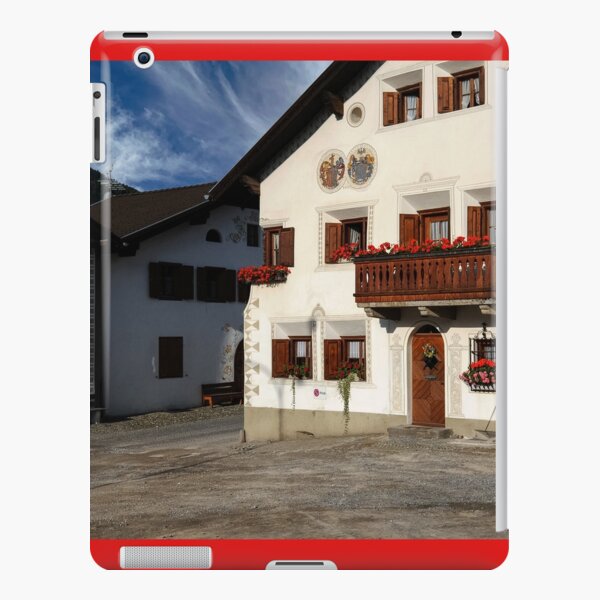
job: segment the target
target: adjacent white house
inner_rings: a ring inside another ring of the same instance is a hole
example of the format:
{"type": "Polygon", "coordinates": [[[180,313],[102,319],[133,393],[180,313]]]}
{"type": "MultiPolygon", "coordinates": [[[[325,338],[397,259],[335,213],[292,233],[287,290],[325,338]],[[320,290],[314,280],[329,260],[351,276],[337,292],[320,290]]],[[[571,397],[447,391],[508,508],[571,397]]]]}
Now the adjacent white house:
{"type": "MultiPolygon", "coordinates": [[[[214,189],[215,198],[243,179],[260,186],[260,224],[264,231],[264,264],[287,264],[292,270],[286,281],[268,286],[253,285],[245,314],[245,431],[248,440],[284,439],[304,435],[340,435],[344,430],[342,403],[336,386],[341,367],[349,364],[360,367],[361,379],[351,385],[349,433],[383,432],[392,425],[406,424],[447,427],[468,436],[478,429],[494,429],[495,392],[491,384],[469,386],[458,378],[474,361],[495,359],[495,255],[493,246],[466,248],[444,253],[364,257],[354,262],[332,262],[331,253],[342,244],[353,243],[363,248],[387,242],[394,244],[470,236],[495,238],[494,107],[496,70],[505,66],[494,62],[334,62],[214,189]],[[290,363],[308,368],[308,378],[296,382],[294,400],[288,373],[290,363]]],[[[160,252],[145,258],[158,260],[160,252]]]]}
{"type": "Polygon", "coordinates": [[[261,260],[257,202],[239,194],[240,202],[211,203],[208,195],[214,183],[113,196],[109,213],[101,201],[92,206],[92,342],[91,389],[92,411],[110,416],[119,416],[199,406],[201,385],[224,382],[237,382],[242,387],[243,343],[243,312],[248,296],[248,286],[238,285],[236,276],[238,267],[261,260]],[[100,249],[102,214],[111,214],[111,248],[103,254],[100,249]]]}

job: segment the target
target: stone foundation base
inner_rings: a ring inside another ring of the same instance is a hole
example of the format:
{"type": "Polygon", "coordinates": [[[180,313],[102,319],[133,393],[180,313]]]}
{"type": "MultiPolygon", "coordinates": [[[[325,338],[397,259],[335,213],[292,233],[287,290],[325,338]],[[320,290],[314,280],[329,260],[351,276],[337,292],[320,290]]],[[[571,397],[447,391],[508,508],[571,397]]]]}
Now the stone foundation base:
{"type": "MultiPolygon", "coordinates": [[[[244,429],[247,442],[256,441],[276,441],[298,439],[309,437],[331,437],[344,435],[344,416],[342,412],[332,411],[318,411],[282,409],[244,406],[244,429]]],[[[370,413],[350,413],[348,435],[386,433],[389,427],[408,424],[406,415],[389,415],[370,413]]],[[[468,419],[447,418],[446,427],[452,429],[454,434],[473,438],[477,429],[484,430],[488,421],[468,419]]],[[[489,424],[488,430],[495,431],[495,421],[489,424]]]]}
{"type": "MultiPolygon", "coordinates": [[[[247,441],[275,441],[297,439],[308,437],[328,437],[344,435],[344,416],[342,412],[281,409],[244,406],[244,428],[247,441]]],[[[368,413],[351,413],[348,428],[348,435],[355,435],[375,433],[386,433],[388,427],[399,425],[406,423],[406,417],[402,415],[387,415],[368,413]]]]}

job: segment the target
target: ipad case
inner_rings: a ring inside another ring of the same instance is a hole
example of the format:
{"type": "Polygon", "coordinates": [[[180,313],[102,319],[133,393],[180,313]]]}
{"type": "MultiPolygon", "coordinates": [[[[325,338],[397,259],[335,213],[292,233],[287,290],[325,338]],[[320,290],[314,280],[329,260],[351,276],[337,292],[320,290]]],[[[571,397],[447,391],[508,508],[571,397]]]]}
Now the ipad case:
{"type": "Polygon", "coordinates": [[[506,93],[508,46],[498,32],[450,32],[433,33],[287,34],[103,32],[91,44],[92,161],[90,167],[90,295],[91,551],[95,562],[108,569],[490,569],[502,564],[508,552],[506,501],[506,93]]]}

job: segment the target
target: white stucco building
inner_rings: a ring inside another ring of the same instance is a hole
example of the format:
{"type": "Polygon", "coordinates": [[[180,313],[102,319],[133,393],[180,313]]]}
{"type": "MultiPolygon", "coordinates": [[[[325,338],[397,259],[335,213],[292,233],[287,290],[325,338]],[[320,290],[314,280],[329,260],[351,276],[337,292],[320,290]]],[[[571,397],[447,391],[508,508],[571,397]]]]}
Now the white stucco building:
{"type": "Polygon", "coordinates": [[[371,258],[338,264],[330,262],[330,252],[343,243],[354,242],[361,246],[473,236],[495,236],[494,107],[496,69],[504,65],[487,62],[334,62],[214,190],[217,197],[242,177],[260,185],[260,226],[264,229],[265,264],[287,263],[292,270],[286,282],[268,286],[253,286],[245,315],[245,427],[247,439],[280,439],[306,435],[340,435],[345,427],[336,379],[341,364],[350,362],[363,368],[365,380],[352,383],[349,433],[383,432],[392,425],[411,424],[451,427],[457,434],[472,435],[476,429],[494,428],[495,393],[490,385],[472,389],[458,378],[477,358],[494,359],[495,255],[491,247],[436,254],[371,258]],[[295,407],[285,368],[290,363],[309,365],[310,376],[296,384],[295,407]],[[425,347],[433,348],[435,366],[426,364],[425,347]]]}
{"type": "MultiPolygon", "coordinates": [[[[103,255],[105,268],[101,268],[99,245],[92,246],[92,290],[97,303],[92,368],[93,409],[101,410],[110,417],[200,406],[200,387],[204,384],[238,381],[241,388],[243,357],[243,311],[249,290],[237,284],[236,273],[241,266],[259,261],[261,257],[257,202],[231,202],[209,203],[208,194],[213,184],[112,196],[112,248],[103,255]]],[[[102,203],[97,203],[92,209],[92,238],[100,236],[102,203]]]]}

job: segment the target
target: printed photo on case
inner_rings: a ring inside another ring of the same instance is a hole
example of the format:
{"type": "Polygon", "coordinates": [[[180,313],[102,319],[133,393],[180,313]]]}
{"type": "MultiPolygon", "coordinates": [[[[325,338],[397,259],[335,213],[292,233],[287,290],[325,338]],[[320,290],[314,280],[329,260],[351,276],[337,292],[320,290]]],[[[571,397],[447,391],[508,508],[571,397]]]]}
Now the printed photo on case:
{"type": "Polygon", "coordinates": [[[496,152],[495,109],[497,62],[482,60],[155,60],[138,52],[134,60],[92,60],[92,81],[107,84],[106,162],[91,165],[91,374],[91,539],[375,539],[500,539],[508,534],[496,531],[496,247],[496,152]]]}

